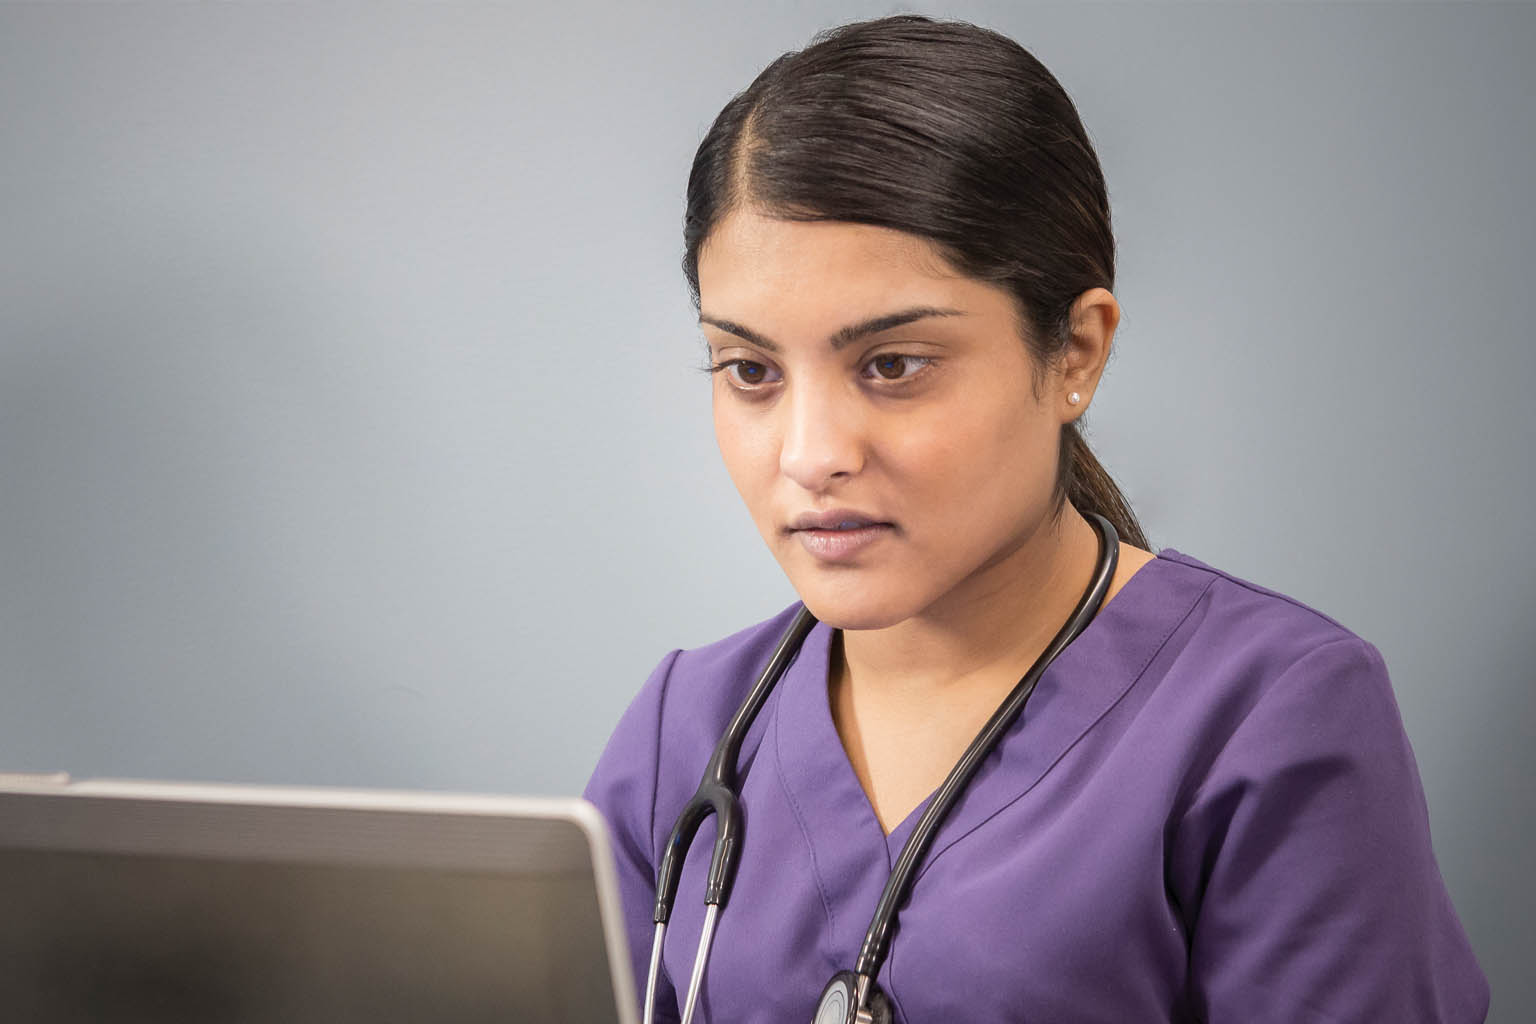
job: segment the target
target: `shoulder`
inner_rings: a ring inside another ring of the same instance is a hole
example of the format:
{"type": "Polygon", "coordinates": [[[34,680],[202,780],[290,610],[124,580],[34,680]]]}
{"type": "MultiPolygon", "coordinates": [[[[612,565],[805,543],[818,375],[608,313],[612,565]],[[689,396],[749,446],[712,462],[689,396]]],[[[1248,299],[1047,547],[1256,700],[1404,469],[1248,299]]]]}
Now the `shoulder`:
{"type": "Polygon", "coordinates": [[[1293,597],[1226,572],[1166,547],[1142,572],[1151,575],[1124,615],[1148,636],[1139,686],[1165,717],[1164,725],[1189,742],[1190,769],[1212,768],[1211,760],[1245,751],[1284,758],[1310,743],[1328,742],[1348,751],[1383,743],[1405,747],[1400,717],[1385,661],[1377,648],[1333,617],[1293,597]]]}
{"type": "Polygon", "coordinates": [[[1243,801],[1291,801],[1308,792],[1358,827],[1370,818],[1361,803],[1392,807],[1399,819],[1424,813],[1414,761],[1384,661],[1376,647],[1328,615],[1296,599],[1165,548],[1159,560],[1198,594],[1157,658],[1150,682],[1169,734],[1185,736],[1181,811],[1217,833],[1243,801]]]}
{"type": "Polygon", "coordinates": [[[1467,944],[1434,860],[1424,794],[1382,657],[1374,646],[1329,616],[1297,600],[1165,548],[1158,564],[1171,591],[1190,595],[1182,619],[1155,661],[1160,736],[1185,735],[1168,837],[1165,874],[1189,932],[1193,989],[1207,1019],[1243,1019],[1255,1005],[1290,1008],[1290,1019],[1482,1020],[1488,989],[1467,944]]]}
{"type": "Polygon", "coordinates": [[[1326,668],[1326,674],[1347,676],[1356,686],[1370,688],[1391,701],[1385,662],[1377,648],[1333,617],[1293,597],[1229,573],[1183,553],[1165,547],[1149,569],[1160,569],[1159,578],[1170,593],[1183,595],[1181,619],[1168,633],[1162,658],[1176,656],[1185,664],[1257,697],[1264,689],[1299,677],[1315,679],[1326,668]]]}
{"type": "Polygon", "coordinates": [[[664,655],[631,703],[629,714],[647,708],[656,718],[665,718],[669,729],[703,726],[715,735],[736,708],[801,605],[797,601],[772,616],[705,646],[675,649],[664,655]]]}
{"type": "Polygon", "coordinates": [[[711,749],[800,607],[798,601],[772,616],[707,645],[673,651],[664,660],[666,675],[649,695],[644,689],[637,699],[657,700],[668,739],[684,743],[695,736],[708,737],[705,750],[711,749]]]}
{"type": "Polygon", "coordinates": [[[1197,624],[1212,633],[1227,629],[1235,634],[1233,639],[1249,638],[1274,642],[1289,639],[1304,648],[1341,640],[1363,641],[1359,636],[1329,615],[1295,598],[1240,577],[1170,548],[1164,548],[1157,555],[1159,562],[1172,567],[1172,575],[1181,578],[1186,587],[1192,584],[1200,589],[1197,624]]]}
{"type": "MultiPolygon", "coordinates": [[[[689,649],[674,649],[663,656],[627,707],[610,737],[586,789],[587,798],[606,811],[622,807],[633,813],[643,806],[645,817],[662,816],[655,803],[671,804],[679,794],[692,791],[714,746],[800,605],[796,602],[771,617],[707,645],[689,649]]],[[[749,745],[757,732],[749,733],[749,745]]]]}

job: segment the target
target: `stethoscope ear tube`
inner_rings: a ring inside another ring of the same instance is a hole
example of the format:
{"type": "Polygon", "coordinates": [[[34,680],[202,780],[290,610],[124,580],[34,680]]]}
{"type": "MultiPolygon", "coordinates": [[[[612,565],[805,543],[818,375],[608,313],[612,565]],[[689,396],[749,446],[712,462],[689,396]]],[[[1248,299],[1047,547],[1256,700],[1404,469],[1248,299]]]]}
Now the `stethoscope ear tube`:
{"type": "Polygon", "coordinates": [[[653,913],[654,923],[665,924],[670,918],[684,859],[700,824],[712,813],[717,816],[717,829],[706,888],[706,905],[723,906],[728,900],[740,852],[745,819],[736,792],[736,765],[742,743],[756,715],[818,621],[803,604],[776,646],[759,677],[718,742],[696,792],[677,818],[658,867],[656,900],[653,913]]]}
{"type": "Polygon", "coordinates": [[[688,1024],[695,1008],[719,911],[728,901],[741,848],[744,817],[736,789],[736,766],[742,742],[759,711],[818,620],[802,605],[776,646],[765,667],[718,742],[698,788],[677,819],[662,854],[658,872],[653,919],[656,926],[645,995],[644,1024],[652,1024],[666,925],[673,907],[684,860],[700,825],[711,813],[717,817],[717,829],[706,887],[706,919],[687,995],[683,1022],[688,1024]]]}
{"type": "Polygon", "coordinates": [[[659,925],[669,920],[684,859],[698,829],[705,819],[713,813],[717,818],[717,833],[706,890],[706,904],[724,904],[739,853],[739,837],[742,827],[742,816],[739,801],[732,792],[718,785],[702,785],[680,814],[664,850],[658,871],[657,898],[652,918],[659,925]]]}

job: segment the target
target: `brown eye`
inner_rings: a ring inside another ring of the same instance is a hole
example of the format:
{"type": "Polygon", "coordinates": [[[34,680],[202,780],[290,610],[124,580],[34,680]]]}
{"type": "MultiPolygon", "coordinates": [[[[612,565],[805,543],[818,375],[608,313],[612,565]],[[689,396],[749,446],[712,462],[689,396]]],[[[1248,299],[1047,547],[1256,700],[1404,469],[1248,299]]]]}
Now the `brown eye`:
{"type": "Polygon", "coordinates": [[[881,378],[894,381],[912,377],[924,367],[930,360],[925,358],[892,353],[876,356],[866,366],[881,378]]]}
{"type": "Polygon", "coordinates": [[[777,379],[776,371],[766,364],[744,359],[734,359],[714,364],[711,371],[725,373],[729,382],[739,390],[747,390],[762,385],[774,383],[777,379]]]}

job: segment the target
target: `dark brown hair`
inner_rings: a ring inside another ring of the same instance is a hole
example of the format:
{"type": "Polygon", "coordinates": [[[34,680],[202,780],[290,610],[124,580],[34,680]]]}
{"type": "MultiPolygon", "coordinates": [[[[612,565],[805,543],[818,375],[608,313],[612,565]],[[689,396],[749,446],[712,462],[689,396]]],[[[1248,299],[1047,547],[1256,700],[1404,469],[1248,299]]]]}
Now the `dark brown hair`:
{"type": "MultiPolygon", "coordinates": [[[[807,48],[780,56],[722,110],[698,147],[688,183],[683,267],[695,305],[699,304],[698,251],[717,223],[735,208],[748,203],[785,219],[843,221],[887,227],[926,238],[963,274],[1008,289],[1018,301],[1021,333],[1039,369],[1060,358],[1070,339],[1069,308],[1085,290],[1113,286],[1114,246],[1107,193],[1098,160],[1070,98],[1047,68],[1006,36],[969,24],[905,15],[851,24],[819,33],[807,48]]],[[[1124,541],[1145,548],[1149,545],[1127,501],[1071,422],[1062,429],[1054,508],[1069,500],[1081,512],[1099,512],[1111,521],[1124,541]]]]}

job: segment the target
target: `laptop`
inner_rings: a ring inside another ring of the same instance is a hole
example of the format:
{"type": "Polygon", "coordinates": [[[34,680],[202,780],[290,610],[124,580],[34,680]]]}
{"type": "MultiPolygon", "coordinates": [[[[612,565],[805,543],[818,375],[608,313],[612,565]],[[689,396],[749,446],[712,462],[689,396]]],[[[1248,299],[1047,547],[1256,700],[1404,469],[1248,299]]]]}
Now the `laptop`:
{"type": "Polygon", "coordinates": [[[343,1024],[347,1022],[539,1022],[543,1024],[636,1024],[636,1005],[611,850],[603,822],[594,807],[578,799],[98,780],[70,782],[60,777],[0,775],[0,1004],[5,1019],[42,1024],[139,1024],[343,1024]]]}

